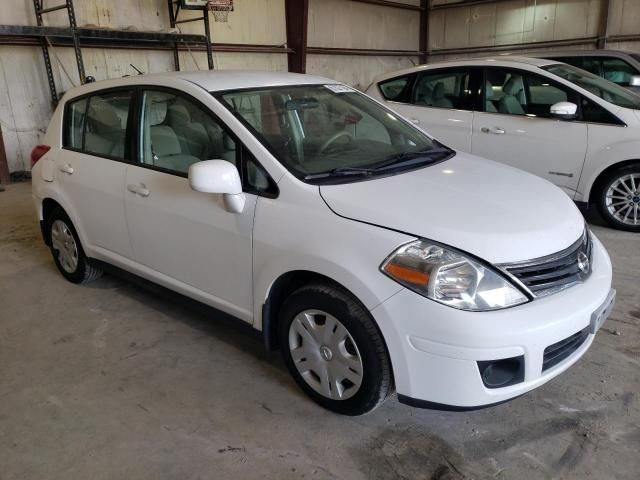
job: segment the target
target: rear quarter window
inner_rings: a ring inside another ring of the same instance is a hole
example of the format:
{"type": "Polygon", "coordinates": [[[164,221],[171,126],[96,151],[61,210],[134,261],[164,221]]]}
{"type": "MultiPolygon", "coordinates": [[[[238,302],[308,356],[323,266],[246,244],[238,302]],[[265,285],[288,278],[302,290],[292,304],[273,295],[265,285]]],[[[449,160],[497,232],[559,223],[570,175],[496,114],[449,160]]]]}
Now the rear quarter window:
{"type": "Polygon", "coordinates": [[[86,118],[88,99],[85,98],[80,100],[71,102],[67,105],[63,130],[63,146],[79,150],[83,149],[83,140],[86,118]]]}

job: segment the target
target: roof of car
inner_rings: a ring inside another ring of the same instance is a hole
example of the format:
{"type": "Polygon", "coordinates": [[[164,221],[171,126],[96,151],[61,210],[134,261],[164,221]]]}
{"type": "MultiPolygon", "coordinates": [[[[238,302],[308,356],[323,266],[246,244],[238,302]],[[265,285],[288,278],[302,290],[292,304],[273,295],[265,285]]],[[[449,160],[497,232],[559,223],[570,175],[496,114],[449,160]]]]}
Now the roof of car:
{"type": "Polygon", "coordinates": [[[490,64],[496,66],[514,66],[524,64],[535,67],[541,67],[553,64],[558,62],[552,60],[529,57],[510,55],[500,55],[498,56],[472,58],[438,62],[417,66],[402,70],[384,74],[377,77],[373,82],[376,83],[382,80],[420,71],[446,67],[473,66],[482,66],[490,64]]]}
{"type": "Polygon", "coordinates": [[[144,84],[147,79],[153,79],[155,84],[164,78],[171,80],[181,79],[195,84],[208,91],[218,91],[251,88],[322,84],[335,84],[340,82],[319,76],[282,72],[239,70],[203,70],[201,71],[189,71],[167,72],[130,76],[93,82],[69,90],[67,98],[71,98],[92,91],[129,85],[144,84]]]}
{"type": "Polygon", "coordinates": [[[545,58],[548,57],[571,56],[627,56],[634,53],[629,51],[608,49],[603,49],[601,50],[557,50],[545,52],[542,54],[545,58]]]}

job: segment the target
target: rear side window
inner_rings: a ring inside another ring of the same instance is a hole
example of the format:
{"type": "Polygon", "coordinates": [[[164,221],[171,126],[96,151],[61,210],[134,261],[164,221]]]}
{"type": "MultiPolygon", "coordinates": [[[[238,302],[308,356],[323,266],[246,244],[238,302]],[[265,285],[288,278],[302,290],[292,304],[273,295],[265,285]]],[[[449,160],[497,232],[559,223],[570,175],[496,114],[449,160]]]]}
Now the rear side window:
{"type": "Polygon", "coordinates": [[[82,150],[83,146],[83,138],[86,119],[86,113],[88,102],[87,98],[73,102],[68,105],[64,136],[64,146],[75,149],[82,150]]]}
{"type": "Polygon", "coordinates": [[[63,138],[65,147],[91,154],[116,159],[125,159],[127,147],[127,125],[132,95],[130,91],[119,91],[117,92],[99,93],[68,104],[65,116],[63,138]]]}
{"type": "Polygon", "coordinates": [[[405,103],[409,103],[410,100],[411,84],[412,75],[396,78],[379,83],[379,87],[382,95],[386,100],[405,103]]]}
{"type": "Polygon", "coordinates": [[[611,58],[603,58],[602,63],[603,77],[608,80],[623,86],[629,86],[633,76],[637,74],[636,69],[622,59],[610,57],[611,58]]]}
{"type": "Polygon", "coordinates": [[[452,109],[473,110],[473,95],[471,87],[471,70],[465,69],[450,69],[422,73],[416,82],[413,93],[413,102],[416,105],[452,109]]]}

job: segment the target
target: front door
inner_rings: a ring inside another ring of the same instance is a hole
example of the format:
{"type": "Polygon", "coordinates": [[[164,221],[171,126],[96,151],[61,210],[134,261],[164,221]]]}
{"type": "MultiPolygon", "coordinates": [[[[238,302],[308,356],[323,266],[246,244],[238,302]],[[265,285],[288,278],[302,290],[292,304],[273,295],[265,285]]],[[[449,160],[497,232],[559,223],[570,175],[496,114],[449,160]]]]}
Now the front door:
{"type": "Polygon", "coordinates": [[[562,188],[572,199],[575,195],[587,150],[587,125],[580,121],[567,121],[551,118],[550,107],[559,102],[579,103],[579,96],[576,92],[545,77],[527,71],[502,68],[491,68],[486,71],[484,81],[482,111],[476,112],[473,123],[472,154],[501,162],[532,173],[548,180],[562,188]]]}
{"type": "Polygon", "coordinates": [[[418,74],[409,103],[393,103],[390,107],[398,112],[439,141],[452,148],[467,152],[471,152],[471,137],[473,116],[474,82],[474,69],[464,68],[446,68],[448,69],[429,70],[418,74]]]}
{"type": "Polygon", "coordinates": [[[126,175],[126,218],[136,261],[151,270],[150,275],[159,282],[247,321],[252,321],[252,229],[257,196],[248,193],[243,212],[238,214],[225,211],[222,196],[195,192],[189,186],[187,174],[190,165],[201,160],[224,159],[237,165],[241,150],[237,141],[205,107],[180,94],[162,90],[148,90],[143,93],[140,126],[140,162],[129,166],[126,175]]]}

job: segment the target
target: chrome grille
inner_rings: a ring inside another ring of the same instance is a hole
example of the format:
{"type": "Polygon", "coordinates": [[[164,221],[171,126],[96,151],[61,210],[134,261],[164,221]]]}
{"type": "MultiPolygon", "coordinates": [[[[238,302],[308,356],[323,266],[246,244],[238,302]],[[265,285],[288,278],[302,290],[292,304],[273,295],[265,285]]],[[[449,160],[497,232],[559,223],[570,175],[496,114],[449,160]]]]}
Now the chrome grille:
{"type": "Polygon", "coordinates": [[[591,273],[592,245],[590,235],[585,228],[585,232],[581,238],[568,248],[555,254],[528,261],[511,264],[500,265],[501,269],[515,278],[535,296],[540,297],[548,295],[582,282],[586,280],[591,273]]]}

